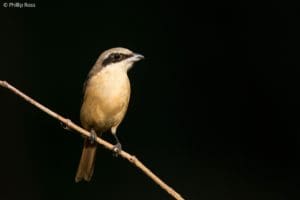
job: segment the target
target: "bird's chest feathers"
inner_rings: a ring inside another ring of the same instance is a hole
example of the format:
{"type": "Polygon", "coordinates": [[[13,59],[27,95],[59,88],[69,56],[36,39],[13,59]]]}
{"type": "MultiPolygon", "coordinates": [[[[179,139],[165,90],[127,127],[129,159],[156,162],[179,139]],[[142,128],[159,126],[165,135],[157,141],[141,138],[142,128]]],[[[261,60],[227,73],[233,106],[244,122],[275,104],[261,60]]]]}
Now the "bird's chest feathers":
{"type": "Polygon", "coordinates": [[[91,81],[95,82],[91,84],[95,87],[94,89],[98,92],[105,97],[105,96],[109,98],[111,97],[120,95],[120,94],[129,92],[128,89],[130,89],[129,81],[126,71],[125,73],[122,69],[114,68],[105,69],[102,70],[102,71],[95,75],[95,76],[91,81]]]}
{"type": "Polygon", "coordinates": [[[102,108],[99,109],[105,109],[113,111],[111,112],[116,112],[122,109],[122,107],[127,106],[129,100],[130,92],[130,85],[128,77],[126,72],[121,69],[115,68],[105,68],[91,78],[86,89],[86,98],[89,98],[89,100],[94,102],[102,108]]]}

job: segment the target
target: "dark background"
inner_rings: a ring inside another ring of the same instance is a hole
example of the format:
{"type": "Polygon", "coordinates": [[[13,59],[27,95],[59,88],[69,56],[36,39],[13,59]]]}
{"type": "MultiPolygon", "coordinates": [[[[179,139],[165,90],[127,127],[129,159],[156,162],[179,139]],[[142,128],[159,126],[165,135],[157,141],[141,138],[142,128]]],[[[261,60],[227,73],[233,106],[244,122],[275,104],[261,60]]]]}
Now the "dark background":
{"type": "MultiPolygon", "coordinates": [[[[295,5],[282,2],[263,3],[250,1],[242,3],[224,1],[198,4],[186,1],[102,1],[98,4],[75,1],[67,3],[36,3],[36,8],[3,8],[1,0],[0,19],[0,79],[6,80],[50,108],[77,123],[79,119],[83,83],[88,72],[101,52],[111,47],[122,46],[145,55],[146,59],[136,65],[129,73],[132,84],[132,95],[128,112],[118,131],[119,136],[125,150],[136,155],[151,169],[187,199],[237,199],[273,199],[298,199],[299,165],[300,98],[299,61],[299,8],[295,5]]],[[[114,158],[109,151],[99,147],[94,177],[90,183],[75,183],[74,179],[82,148],[82,139],[79,135],[64,130],[57,121],[28,104],[5,89],[0,89],[1,162],[0,166],[1,176],[0,199],[171,199],[168,195],[143,174],[121,158],[114,158]]],[[[113,141],[110,135],[104,135],[105,140],[113,141]]]]}

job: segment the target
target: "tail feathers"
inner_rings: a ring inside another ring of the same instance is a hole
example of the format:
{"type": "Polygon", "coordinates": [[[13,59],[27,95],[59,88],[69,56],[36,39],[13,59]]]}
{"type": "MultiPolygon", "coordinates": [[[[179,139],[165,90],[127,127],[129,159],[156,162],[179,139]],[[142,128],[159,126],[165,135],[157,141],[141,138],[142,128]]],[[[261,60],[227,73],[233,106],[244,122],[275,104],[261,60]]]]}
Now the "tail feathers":
{"type": "Polygon", "coordinates": [[[75,182],[78,182],[82,180],[89,181],[90,181],[93,174],[95,162],[95,158],[97,147],[97,143],[92,143],[88,140],[90,139],[85,139],[82,153],[80,161],[76,175],[75,180],[75,182]]]}

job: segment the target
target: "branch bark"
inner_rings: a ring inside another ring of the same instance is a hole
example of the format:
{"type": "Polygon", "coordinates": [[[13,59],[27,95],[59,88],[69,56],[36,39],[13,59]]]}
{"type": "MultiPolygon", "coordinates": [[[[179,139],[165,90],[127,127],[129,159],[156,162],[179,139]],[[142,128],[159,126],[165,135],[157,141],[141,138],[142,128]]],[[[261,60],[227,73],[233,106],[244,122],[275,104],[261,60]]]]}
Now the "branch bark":
{"type": "MultiPolygon", "coordinates": [[[[64,124],[69,128],[74,130],[79,133],[87,137],[91,136],[90,132],[82,128],[74,123],[69,119],[62,116],[51,110],[45,106],[36,101],[19,90],[7,82],[2,80],[0,80],[0,85],[4,88],[6,88],[22,98],[26,101],[33,105],[54,118],[58,120],[64,124]]],[[[151,179],[171,196],[175,199],[178,200],[184,200],[184,198],[172,188],[165,183],[140,161],[139,162],[138,158],[122,150],[122,151],[119,152],[119,155],[128,161],[139,169],[144,173],[151,179]]],[[[107,149],[115,152],[114,145],[98,137],[96,139],[97,143],[98,143],[107,149]]]]}

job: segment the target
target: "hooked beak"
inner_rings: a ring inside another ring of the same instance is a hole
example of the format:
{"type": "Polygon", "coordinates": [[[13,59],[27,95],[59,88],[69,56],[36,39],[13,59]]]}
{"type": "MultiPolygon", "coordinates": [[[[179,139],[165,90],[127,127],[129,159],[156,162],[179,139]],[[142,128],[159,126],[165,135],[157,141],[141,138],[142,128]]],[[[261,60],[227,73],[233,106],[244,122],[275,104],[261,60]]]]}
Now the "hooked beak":
{"type": "Polygon", "coordinates": [[[129,61],[136,62],[140,60],[144,59],[144,56],[140,54],[136,53],[134,53],[132,57],[128,58],[131,60],[129,61]]]}

